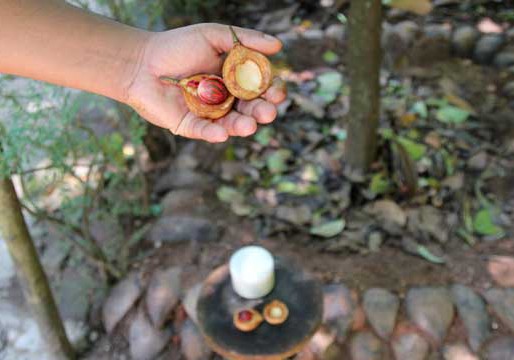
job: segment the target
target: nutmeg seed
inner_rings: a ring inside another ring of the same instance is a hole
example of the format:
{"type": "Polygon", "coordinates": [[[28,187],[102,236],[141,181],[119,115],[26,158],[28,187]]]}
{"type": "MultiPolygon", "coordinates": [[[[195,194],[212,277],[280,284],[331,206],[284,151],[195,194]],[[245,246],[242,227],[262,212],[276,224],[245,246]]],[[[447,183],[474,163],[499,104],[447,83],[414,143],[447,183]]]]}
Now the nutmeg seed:
{"type": "Polygon", "coordinates": [[[229,95],[228,91],[224,84],[222,80],[217,78],[207,78],[200,81],[197,88],[197,93],[200,100],[206,104],[213,105],[221,104],[226,100],[229,95]]]}

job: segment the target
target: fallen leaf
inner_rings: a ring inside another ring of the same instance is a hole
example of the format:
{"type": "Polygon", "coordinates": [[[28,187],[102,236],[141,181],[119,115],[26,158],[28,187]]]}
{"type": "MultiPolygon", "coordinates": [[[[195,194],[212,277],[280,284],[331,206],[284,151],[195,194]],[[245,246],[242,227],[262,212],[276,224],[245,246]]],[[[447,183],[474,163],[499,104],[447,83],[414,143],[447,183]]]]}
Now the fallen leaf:
{"type": "Polygon", "coordinates": [[[503,229],[497,225],[493,221],[493,217],[490,209],[482,209],[476,213],[473,222],[475,232],[481,235],[498,235],[503,234],[503,229]]]}
{"type": "Polygon", "coordinates": [[[417,253],[423,258],[433,263],[440,264],[445,263],[445,260],[441,257],[435,255],[427,248],[423,245],[418,245],[417,248],[417,253]]]}
{"type": "Polygon", "coordinates": [[[281,173],[287,170],[287,160],[292,156],[292,152],[287,149],[279,149],[274,152],[266,158],[266,162],[269,172],[276,174],[281,173]]]}
{"type": "Polygon", "coordinates": [[[394,8],[395,8],[407,11],[412,12],[419,15],[425,15],[429,13],[432,9],[432,5],[430,0],[389,0],[385,3],[394,8]]]}
{"type": "Polygon", "coordinates": [[[506,287],[514,287],[514,257],[502,256],[494,256],[489,259],[488,265],[488,270],[491,276],[496,283],[501,286],[506,287]]]}
{"type": "Polygon", "coordinates": [[[413,141],[404,137],[398,136],[396,139],[405,149],[410,156],[411,156],[414,161],[420,160],[425,154],[426,152],[426,146],[422,144],[413,141]]]}
{"type": "Polygon", "coordinates": [[[444,123],[457,124],[464,123],[468,118],[471,113],[467,111],[455,106],[449,105],[442,107],[437,111],[436,115],[436,119],[444,123]]]}
{"type": "Polygon", "coordinates": [[[337,235],[342,232],[345,226],[345,222],[342,218],[341,220],[336,220],[325,223],[311,228],[310,233],[317,236],[328,238],[333,237],[337,235]]]}
{"type": "Polygon", "coordinates": [[[418,101],[414,103],[411,109],[412,112],[419,115],[420,117],[424,119],[427,118],[428,114],[428,109],[426,103],[422,101],[418,101]]]}
{"type": "Polygon", "coordinates": [[[403,114],[400,118],[400,122],[402,126],[407,127],[411,126],[411,125],[416,119],[416,115],[413,113],[408,112],[408,113],[403,114]]]}
{"type": "Polygon", "coordinates": [[[383,173],[377,173],[375,174],[374,174],[370,183],[370,191],[377,195],[387,193],[391,188],[391,181],[389,177],[385,174],[383,173]]]}
{"type": "Polygon", "coordinates": [[[315,93],[315,95],[321,98],[327,104],[335,100],[337,95],[341,88],[343,84],[343,78],[342,74],[336,71],[331,71],[322,74],[317,77],[317,79],[319,86],[315,93]]]}
{"type": "Polygon", "coordinates": [[[273,128],[269,127],[263,127],[255,134],[254,139],[260,144],[264,146],[270,145],[269,144],[273,135],[273,128]]]}
{"type": "Polygon", "coordinates": [[[451,93],[447,93],[445,97],[448,102],[453,105],[470,113],[471,114],[476,114],[476,112],[474,108],[467,101],[456,95],[451,93]]]}
{"type": "Polygon", "coordinates": [[[364,211],[369,214],[374,216],[381,222],[390,222],[395,224],[401,227],[405,226],[407,222],[407,216],[403,209],[395,202],[391,200],[378,200],[364,207],[364,211]]]}

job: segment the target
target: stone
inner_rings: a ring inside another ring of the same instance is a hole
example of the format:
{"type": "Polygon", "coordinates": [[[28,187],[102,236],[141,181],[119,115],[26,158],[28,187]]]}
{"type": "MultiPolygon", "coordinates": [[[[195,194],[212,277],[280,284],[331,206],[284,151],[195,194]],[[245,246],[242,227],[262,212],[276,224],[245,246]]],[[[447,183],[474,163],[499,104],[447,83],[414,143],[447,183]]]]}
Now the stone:
{"type": "Polygon", "coordinates": [[[206,204],[202,191],[197,189],[178,189],[170,192],[162,199],[161,203],[163,211],[162,216],[176,215],[180,215],[201,214],[203,209],[204,211],[206,204]]]}
{"type": "Polygon", "coordinates": [[[182,326],[180,331],[181,343],[181,349],[184,356],[186,360],[204,360],[209,358],[211,351],[207,346],[196,325],[190,320],[186,320],[182,326]]]}
{"type": "Polygon", "coordinates": [[[441,243],[447,243],[449,236],[448,229],[442,211],[430,205],[426,205],[415,209],[408,210],[408,228],[415,235],[428,240],[432,238],[441,243]]]}
{"type": "Polygon", "coordinates": [[[107,332],[110,333],[140,297],[143,291],[143,287],[140,279],[138,273],[130,273],[125,279],[120,282],[112,289],[103,305],[102,312],[103,323],[107,332]]]}
{"type": "Polygon", "coordinates": [[[399,308],[399,301],[398,297],[386,289],[378,288],[373,288],[366,291],[363,298],[363,308],[369,322],[375,332],[382,338],[386,340],[390,337],[394,329],[399,308]]]}
{"type": "Polygon", "coordinates": [[[424,27],[424,32],[425,36],[431,38],[435,38],[448,41],[451,37],[451,27],[446,24],[429,24],[424,27]]]}
{"type": "Polygon", "coordinates": [[[282,205],[277,207],[276,212],[276,218],[298,225],[302,225],[310,222],[312,218],[312,214],[310,209],[308,205],[295,206],[297,207],[289,206],[282,205]]]}
{"type": "Polygon", "coordinates": [[[404,43],[407,47],[411,45],[416,39],[420,35],[421,31],[418,24],[410,20],[406,20],[395,24],[392,28],[392,32],[397,35],[404,43]]]}
{"type": "Polygon", "coordinates": [[[485,303],[481,297],[470,288],[466,286],[458,284],[454,284],[451,289],[453,300],[458,312],[459,316],[463,323],[467,333],[467,341],[473,351],[478,351],[490,334],[490,320],[485,303]]]}
{"type": "Polygon", "coordinates": [[[471,57],[476,43],[480,35],[479,31],[473,26],[466,25],[458,28],[453,32],[452,37],[452,45],[453,51],[457,56],[464,57],[471,57]]]}
{"type": "Polygon", "coordinates": [[[503,88],[502,90],[505,95],[509,97],[514,98],[514,81],[509,81],[511,82],[506,83],[503,88]]]}
{"type": "Polygon", "coordinates": [[[408,329],[402,329],[399,334],[394,337],[391,344],[394,355],[396,360],[426,360],[430,347],[428,341],[416,332],[408,329]]]}
{"type": "Polygon", "coordinates": [[[307,346],[297,355],[296,360],[335,360],[342,358],[342,348],[335,341],[335,334],[323,325],[314,335],[307,346]]]}
{"type": "Polygon", "coordinates": [[[202,174],[190,169],[171,169],[158,179],[153,190],[159,194],[165,193],[173,189],[181,188],[185,188],[208,189],[214,182],[212,177],[206,174],[202,174]]]}
{"type": "Polygon", "coordinates": [[[510,360],[514,359],[514,337],[510,336],[502,336],[494,340],[487,344],[482,353],[482,358],[485,360],[510,360]]]}
{"type": "Polygon", "coordinates": [[[467,164],[468,168],[479,171],[484,169],[487,165],[488,161],[488,156],[486,152],[482,150],[478,152],[468,159],[467,164]]]}
{"type": "Polygon", "coordinates": [[[514,49],[509,49],[511,50],[507,50],[497,53],[495,57],[494,56],[493,64],[498,67],[501,68],[507,68],[513,65],[514,65],[514,49]]]}
{"type": "Polygon", "coordinates": [[[383,360],[385,353],[385,348],[380,339],[375,336],[372,332],[368,331],[364,331],[354,335],[351,340],[350,347],[350,352],[353,360],[383,360]]]}
{"type": "Polygon", "coordinates": [[[146,300],[147,312],[154,327],[160,328],[164,325],[170,314],[177,304],[181,295],[181,279],[182,269],[179,267],[174,267],[164,270],[157,269],[153,274],[146,293],[146,300]]]}
{"type": "Polygon", "coordinates": [[[514,288],[501,289],[497,288],[492,288],[485,292],[485,297],[488,303],[504,324],[512,331],[514,331],[514,288]]]}
{"type": "Polygon", "coordinates": [[[346,27],[342,24],[333,24],[328,26],[325,30],[325,37],[338,41],[342,42],[345,40],[346,36],[346,27]]]}
{"type": "Polygon", "coordinates": [[[324,36],[324,34],[323,30],[319,29],[307,29],[302,33],[302,37],[305,39],[310,40],[322,40],[324,36]]]}
{"type": "Polygon", "coordinates": [[[0,236],[0,287],[5,287],[9,285],[15,274],[14,264],[7,248],[7,245],[4,240],[0,236]]]}
{"type": "Polygon", "coordinates": [[[197,316],[196,306],[202,289],[203,283],[198,283],[186,291],[183,301],[183,305],[186,312],[189,318],[196,324],[198,323],[197,316]]]}
{"type": "Polygon", "coordinates": [[[345,339],[349,330],[351,329],[355,315],[356,305],[352,297],[350,290],[343,284],[331,284],[325,286],[323,290],[324,292],[324,307],[323,322],[329,327],[335,330],[337,335],[337,339],[341,341],[345,339]]]}
{"type": "Polygon", "coordinates": [[[145,314],[143,309],[140,309],[137,313],[129,329],[129,335],[130,353],[133,360],[150,360],[155,358],[165,347],[168,344],[172,334],[169,328],[162,331],[154,328],[145,314]]]}
{"type": "Polygon", "coordinates": [[[149,232],[149,240],[157,244],[160,244],[164,242],[173,243],[192,240],[205,242],[217,240],[220,235],[220,229],[208,219],[189,216],[163,216],[152,226],[149,232]]]}
{"type": "Polygon", "coordinates": [[[514,287],[514,257],[508,256],[493,256],[489,259],[487,268],[489,273],[493,279],[499,286],[506,287],[514,287]]]}
{"type": "Polygon", "coordinates": [[[379,223],[383,228],[386,231],[393,234],[397,232],[399,228],[403,228],[407,222],[407,216],[405,212],[396,202],[389,200],[378,200],[364,207],[364,211],[368,214],[374,216],[379,223]]]}
{"type": "Polygon", "coordinates": [[[505,43],[505,38],[500,34],[486,34],[481,36],[481,37],[476,44],[474,51],[474,58],[478,63],[483,64],[489,64],[493,59],[495,55],[502,47],[505,43]]]}
{"type": "Polygon", "coordinates": [[[434,340],[438,343],[442,343],[446,336],[449,327],[452,322],[454,315],[454,309],[450,292],[446,288],[438,287],[416,287],[409,290],[406,297],[406,303],[407,313],[410,320],[423,331],[429,335],[434,340]]]}
{"type": "Polygon", "coordinates": [[[84,322],[87,321],[87,317],[91,306],[90,301],[91,296],[97,286],[95,279],[87,272],[86,268],[79,270],[68,267],[62,274],[56,296],[58,303],[61,316],[66,319],[71,319],[84,322]]]}
{"type": "Polygon", "coordinates": [[[451,344],[453,345],[448,345],[443,348],[443,354],[444,360],[481,360],[477,356],[472,353],[464,344],[451,344]]]}

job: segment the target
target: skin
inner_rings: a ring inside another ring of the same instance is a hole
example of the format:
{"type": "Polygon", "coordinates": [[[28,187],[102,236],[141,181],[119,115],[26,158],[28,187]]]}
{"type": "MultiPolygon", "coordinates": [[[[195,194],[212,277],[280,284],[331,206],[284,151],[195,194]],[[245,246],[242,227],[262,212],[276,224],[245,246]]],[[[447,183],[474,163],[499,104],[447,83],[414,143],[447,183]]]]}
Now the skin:
{"type": "MultiPolygon", "coordinates": [[[[2,21],[0,28],[0,73],[16,75],[99,94],[127,104],[133,108],[144,118],[155,125],[168,129],[176,135],[213,142],[224,142],[231,136],[249,136],[256,132],[258,124],[272,123],[277,114],[275,106],[286,98],[284,87],[279,84],[273,86],[259,99],[239,102],[234,110],[215,122],[197,117],[189,111],[178,88],[160,81],[159,76],[181,78],[201,73],[220,74],[224,53],[232,49],[232,38],[227,26],[218,24],[200,24],[162,32],[150,32],[130,27],[80,9],[58,0],[1,0],[0,5],[0,17],[2,21]]],[[[282,45],[278,39],[260,32],[235,27],[235,31],[244,45],[268,55],[278,52],[282,45]]]]}

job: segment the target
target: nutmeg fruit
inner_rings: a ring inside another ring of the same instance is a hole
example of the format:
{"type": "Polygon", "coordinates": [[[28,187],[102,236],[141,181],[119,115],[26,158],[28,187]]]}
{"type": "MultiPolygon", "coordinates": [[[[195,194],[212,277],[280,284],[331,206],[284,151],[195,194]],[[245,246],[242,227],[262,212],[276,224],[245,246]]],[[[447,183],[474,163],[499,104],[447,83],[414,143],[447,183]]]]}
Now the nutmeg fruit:
{"type": "Polygon", "coordinates": [[[263,322],[263,318],[260,313],[253,309],[241,309],[243,310],[236,311],[233,316],[233,322],[236,328],[241,331],[245,332],[249,332],[254,330],[263,322]]]}
{"type": "Polygon", "coordinates": [[[163,76],[160,79],[165,82],[179,86],[185,99],[187,106],[191,112],[200,117],[216,120],[227,114],[232,108],[235,98],[232,94],[230,94],[221,77],[215,75],[203,74],[200,74],[179,80],[163,76]]]}
{"type": "Polygon", "coordinates": [[[241,44],[233,28],[229,26],[233,39],[233,46],[224,62],[222,71],[223,79],[230,93],[236,97],[243,100],[251,100],[256,98],[263,94],[271,85],[272,81],[272,67],[270,62],[266,56],[241,44]]]}
{"type": "Polygon", "coordinates": [[[282,302],[278,300],[274,300],[266,305],[263,312],[264,318],[269,324],[274,325],[278,325],[283,323],[287,320],[289,313],[288,307],[282,302]]]}

